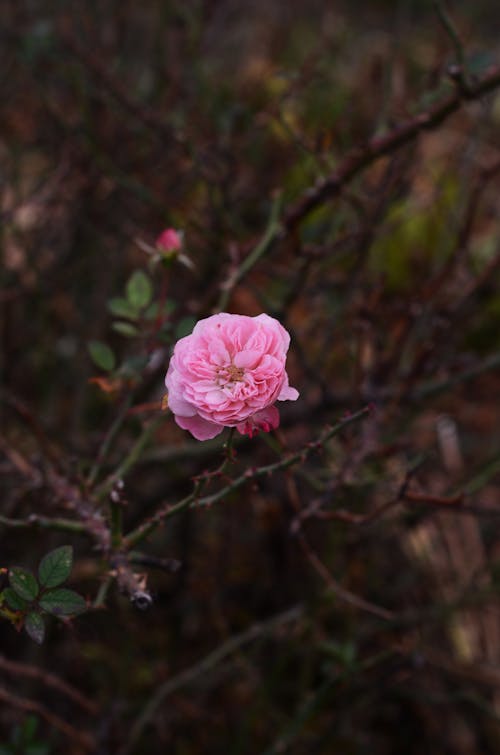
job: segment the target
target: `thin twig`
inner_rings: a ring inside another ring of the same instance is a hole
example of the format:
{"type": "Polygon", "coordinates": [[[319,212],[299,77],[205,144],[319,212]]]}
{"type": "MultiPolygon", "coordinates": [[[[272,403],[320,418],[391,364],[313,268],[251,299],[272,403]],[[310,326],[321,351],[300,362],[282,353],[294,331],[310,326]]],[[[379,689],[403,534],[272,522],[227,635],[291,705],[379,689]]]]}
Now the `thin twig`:
{"type": "Polygon", "coordinates": [[[355,669],[347,668],[327,678],[318,689],[308,695],[293,716],[290,723],[277,738],[272,746],[265,750],[263,755],[278,755],[285,752],[300,733],[306,723],[326,702],[332,688],[351,676],[354,672],[359,674],[377,666],[397,654],[396,650],[389,648],[357,664],[355,669]]]}
{"type": "Polygon", "coordinates": [[[97,478],[104,462],[121,427],[127,416],[127,413],[131,405],[133,397],[132,391],[129,391],[123,402],[122,406],[107,433],[98,452],[96,460],[92,467],[91,471],[88,478],[88,483],[91,487],[97,478]]]}
{"type": "Polygon", "coordinates": [[[61,41],[68,52],[81,62],[85,69],[95,81],[107,91],[124,110],[163,140],[164,145],[174,147],[187,146],[179,131],[174,129],[170,124],[165,121],[161,115],[147,106],[132,99],[127,90],[116,77],[112,75],[101,60],[97,57],[95,49],[88,49],[81,44],[73,33],[68,29],[64,29],[61,34],[61,41]]]}
{"type": "Polygon", "coordinates": [[[148,702],[132,726],[127,743],[119,755],[130,755],[139,741],[143,731],[165,699],[173,693],[186,686],[199,677],[207,674],[229,656],[233,654],[243,646],[263,636],[284,625],[298,620],[303,614],[303,606],[299,604],[265,621],[253,624],[250,628],[239,634],[232,637],[206,656],[201,661],[162,684],[148,702]]]}
{"type": "Polygon", "coordinates": [[[345,186],[362,171],[380,158],[397,150],[401,147],[412,142],[423,132],[437,128],[450,116],[460,109],[466,101],[476,100],[500,86],[500,67],[495,66],[490,68],[483,77],[465,91],[457,88],[454,93],[446,97],[429,109],[404,122],[384,135],[374,137],[363,147],[353,149],[342,162],[338,168],[327,177],[319,180],[315,186],[307,190],[287,211],[283,220],[283,234],[287,235],[293,232],[302,221],[315,209],[329,199],[339,195],[345,186]]]}
{"type": "Polygon", "coordinates": [[[4,688],[0,688],[0,701],[15,708],[28,712],[35,713],[45,720],[50,725],[62,732],[69,739],[80,747],[89,752],[95,752],[95,743],[94,739],[89,733],[80,731],[53,713],[42,704],[34,700],[13,694],[4,688]]]}
{"type": "Polygon", "coordinates": [[[58,518],[53,518],[32,514],[24,519],[17,519],[6,517],[0,514],[0,525],[15,529],[39,528],[44,529],[82,534],[88,536],[92,535],[90,529],[82,522],[58,518]]]}
{"type": "Polygon", "coordinates": [[[465,59],[464,46],[460,39],[459,35],[451,18],[442,4],[442,3],[437,0],[433,0],[433,5],[439,19],[444,29],[448,35],[455,51],[456,61],[462,70],[465,70],[465,59]]]}
{"type": "Polygon", "coordinates": [[[367,416],[371,411],[370,407],[365,407],[342,420],[322,434],[318,440],[309,444],[297,452],[275,463],[247,470],[243,475],[232,480],[229,484],[213,494],[199,498],[197,489],[176,504],[161,508],[147,521],[143,523],[124,538],[124,548],[129,549],[134,547],[151,533],[164,521],[172,516],[181,512],[190,507],[208,507],[228,496],[249,482],[264,477],[268,477],[274,473],[288,468],[307,459],[313,451],[317,449],[351,425],[367,416]]]}
{"type": "Polygon", "coordinates": [[[157,417],[147,424],[124,460],[110,477],[98,488],[97,495],[98,500],[103,500],[113,487],[117,480],[123,479],[127,473],[134,465],[141,455],[156,430],[165,420],[165,413],[161,413],[157,417]]]}
{"type": "Polygon", "coordinates": [[[408,398],[413,401],[420,401],[437,395],[455,386],[473,379],[482,374],[500,368],[500,354],[494,354],[488,357],[478,364],[469,369],[459,373],[455,373],[449,377],[442,380],[429,381],[414,389],[410,394],[408,398]]]}
{"type": "Polygon", "coordinates": [[[22,676],[39,680],[45,685],[59,691],[89,713],[93,715],[97,714],[98,708],[96,704],[85,696],[77,689],[59,677],[52,673],[36,666],[12,661],[0,655],[0,669],[14,676],[22,676]]]}
{"type": "Polygon", "coordinates": [[[357,609],[373,615],[385,621],[394,621],[395,617],[394,613],[365,599],[346,589],[335,580],[328,569],[310,545],[303,532],[299,532],[298,537],[299,544],[310,564],[325,583],[328,589],[332,594],[343,602],[357,609]]]}
{"type": "Polygon", "coordinates": [[[234,289],[243,278],[255,265],[259,260],[270,248],[277,239],[280,232],[279,216],[281,207],[281,194],[274,199],[271,209],[269,220],[264,234],[259,242],[233,273],[227,281],[223,284],[222,289],[216,309],[217,312],[224,311],[229,301],[231,294],[234,289]]]}

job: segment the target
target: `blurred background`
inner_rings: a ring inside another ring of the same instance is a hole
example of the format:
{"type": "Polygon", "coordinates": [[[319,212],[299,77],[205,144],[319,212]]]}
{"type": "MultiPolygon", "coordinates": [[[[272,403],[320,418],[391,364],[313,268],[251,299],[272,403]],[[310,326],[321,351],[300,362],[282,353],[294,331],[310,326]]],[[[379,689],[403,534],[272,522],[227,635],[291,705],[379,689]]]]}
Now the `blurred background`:
{"type": "MultiPolygon", "coordinates": [[[[499,277],[500,89],[463,101],[458,111],[355,172],[337,193],[287,227],[286,219],[308,189],[344,166],[353,149],[397,128],[486,76],[499,57],[497,4],[422,0],[339,1],[129,0],[94,2],[3,0],[0,6],[0,150],[2,398],[0,568],[19,563],[33,568],[48,549],[70,541],[76,551],[72,584],[93,603],[108,569],[88,539],[5,523],[38,514],[57,516],[65,510],[47,482],[54,468],[78,486],[89,477],[108,429],[122,411],[123,426],[99,474],[112,474],[159,412],[171,346],[201,318],[218,311],[276,316],[292,334],[288,372],[301,400],[283,407],[279,432],[237,442],[231,478],[318,440],[326,425],[369,404],[372,413],[286,472],[255,480],[209,510],[186,510],[150,537],[141,559],[155,605],[142,614],[111,585],[103,606],[69,623],[54,622],[42,647],[0,622],[0,753],[173,753],[395,755],[500,753],[500,616],[496,592],[500,575],[500,281],[499,277]],[[145,270],[152,284],[151,307],[136,316],[122,309],[127,282],[136,270],[145,270]],[[183,259],[158,260],[155,240],[167,226],[183,231],[183,259]],[[235,286],[229,283],[278,217],[286,227],[235,286]],[[104,367],[88,355],[91,340],[111,349],[114,363],[104,367]],[[450,66],[458,66],[463,78],[449,77],[450,66]],[[49,672],[71,688],[49,682],[49,672]]],[[[166,413],[125,478],[126,528],[133,528],[165,501],[174,503],[191,490],[192,478],[220,464],[222,440],[197,443],[166,413]]]]}

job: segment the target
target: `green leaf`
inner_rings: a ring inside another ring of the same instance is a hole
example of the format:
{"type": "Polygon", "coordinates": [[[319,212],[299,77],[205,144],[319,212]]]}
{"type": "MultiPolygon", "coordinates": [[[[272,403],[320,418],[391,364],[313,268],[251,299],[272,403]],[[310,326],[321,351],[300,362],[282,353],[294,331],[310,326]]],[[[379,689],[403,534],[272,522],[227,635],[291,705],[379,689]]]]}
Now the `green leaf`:
{"type": "Polygon", "coordinates": [[[175,336],[177,340],[191,333],[197,320],[193,317],[189,316],[181,319],[177,325],[175,329],[175,336]]]}
{"type": "Polygon", "coordinates": [[[141,309],[148,306],[152,300],[153,292],[152,284],[150,278],[142,271],[139,270],[134,272],[128,282],[126,288],[127,299],[131,306],[136,309],[141,309]]]}
{"type": "Polygon", "coordinates": [[[28,570],[21,567],[14,567],[9,570],[9,584],[19,597],[29,602],[35,600],[38,595],[39,587],[37,581],[32,573],[28,570]]]}
{"type": "Polygon", "coordinates": [[[108,308],[113,315],[133,320],[138,318],[138,312],[136,308],[132,306],[130,302],[124,298],[118,297],[116,298],[112,298],[108,303],[108,308]]]}
{"type": "Polygon", "coordinates": [[[94,340],[89,342],[88,349],[91,357],[93,361],[97,366],[106,371],[111,371],[114,369],[116,361],[113,352],[107,344],[94,340]]]}
{"type": "Polygon", "coordinates": [[[81,613],[86,610],[86,603],[83,597],[72,590],[62,588],[49,591],[43,595],[39,601],[41,608],[51,614],[57,616],[68,616],[81,613]]]}
{"type": "Polygon", "coordinates": [[[25,600],[18,595],[11,587],[7,587],[2,594],[7,604],[12,610],[19,611],[23,611],[27,608],[28,604],[25,600]]]}
{"type": "Polygon", "coordinates": [[[133,325],[127,322],[119,321],[113,323],[112,328],[117,332],[127,337],[133,337],[137,336],[139,332],[137,328],[133,325]]]}
{"type": "Polygon", "coordinates": [[[69,576],[71,572],[73,559],[73,547],[66,545],[58,548],[46,554],[39,564],[38,575],[41,585],[46,588],[52,588],[57,586],[64,582],[69,576]]]}
{"type": "Polygon", "coordinates": [[[42,644],[45,636],[45,627],[44,622],[39,613],[32,612],[27,615],[24,627],[26,632],[33,640],[39,644],[42,644]]]}

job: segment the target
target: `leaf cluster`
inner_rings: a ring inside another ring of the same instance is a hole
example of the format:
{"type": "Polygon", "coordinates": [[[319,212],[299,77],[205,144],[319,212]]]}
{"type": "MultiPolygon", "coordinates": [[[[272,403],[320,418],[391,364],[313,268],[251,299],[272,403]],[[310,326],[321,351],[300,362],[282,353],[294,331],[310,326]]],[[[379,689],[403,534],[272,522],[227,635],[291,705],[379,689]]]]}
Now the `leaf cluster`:
{"type": "Polygon", "coordinates": [[[11,567],[8,571],[9,586],[0,593],[0,606],[5,606],[13,612],[12,620],[19,628],[23,627],[29,636],[40,645],[43,641],[45,636],[44,614],[47,614],[62,618],[69,618],[84,612],[86,608],[86,603],[83,597],[73,590],[61,586],[70,576],[73,560],[73,550],[71,546],[65,545],[47,553],[40,562],[36,576],[28,569],[18,566],[11,567]]]}

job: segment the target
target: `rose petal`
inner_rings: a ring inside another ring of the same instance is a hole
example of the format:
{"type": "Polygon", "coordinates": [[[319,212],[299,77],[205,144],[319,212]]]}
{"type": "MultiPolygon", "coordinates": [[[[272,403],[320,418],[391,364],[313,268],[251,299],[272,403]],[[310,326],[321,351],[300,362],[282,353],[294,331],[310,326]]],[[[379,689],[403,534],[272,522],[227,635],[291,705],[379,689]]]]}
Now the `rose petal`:
{"type": "Polygon", "coordinates": [[[190,432],[198,440],[206,440],[214,438],[222,432],[224,428],[224,426],[210,422],[202,418],[197,415],[188,417],[175,415],[174,418],[179,427],[190,432]]]}
{"type": "Polygon", "coordinates": [[[268,432],[279,424],[279,413],[274,405],[277,400],[297,400],[299,393],[289,385],[286,369],[286,356],[290,339],[289,334],[277,320],[264,314],[254,317],[221,313],[198,322],[190,335],[179,340],[174,349],[166,378],[170,406],[179,425],[201,440],[218,435],[224,426],[237,427],[241,433],[252,435],[259,430],[268,432]]]}
{"type": "Polygon", "coordinates": [[[243,422],[238,424],[237,428],[240,434],[244,435],[245,434],[251,438],[260,430],[265,432],[269,432],[279,426],[280,419],[278,409],[274,406],[270,406],[252,415],[243,422]]]}
{"type": "Polygon", "coordinates": [[[262,352],[255,350],[250,349],[248,350],[243,350],[235,354],[233,361],[234,365],[239,368],[254,369],[258,364],[262,356],[262,352]]]}
{"type": "Polygon", "coordinates": [[[173,391],[169,391],[168,396],[168,405],[171,411],[175,414],[179,414],[186,417],[193,416],[196,414],[196,408],[191,404],[184,400],[183,398],[173,391]]]}

